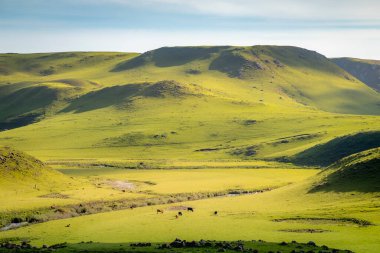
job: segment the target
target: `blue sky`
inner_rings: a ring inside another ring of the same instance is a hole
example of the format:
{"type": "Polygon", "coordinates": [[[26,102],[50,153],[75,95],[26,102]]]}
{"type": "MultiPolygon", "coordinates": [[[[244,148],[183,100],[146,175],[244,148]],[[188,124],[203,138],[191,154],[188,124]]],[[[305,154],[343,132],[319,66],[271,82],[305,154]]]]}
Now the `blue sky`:
{"type": "Polygon", "coordinates": [[[117,51],[142,52],[164,46],[209,45],[253,45],[262,44],[299,46],[318,51],[330,57],[347,56],[380,59],[380,1],[373,0],[247,0],[82,0],[0,0],[0,52],[42,52],[65,51],[117,51]]]}

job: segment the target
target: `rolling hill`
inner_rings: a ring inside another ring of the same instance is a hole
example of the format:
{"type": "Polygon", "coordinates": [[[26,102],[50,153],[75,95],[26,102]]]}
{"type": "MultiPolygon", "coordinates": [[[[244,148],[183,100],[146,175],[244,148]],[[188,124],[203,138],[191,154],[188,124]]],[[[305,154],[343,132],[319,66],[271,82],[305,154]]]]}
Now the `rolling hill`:
{"type": "Polygon", "coordinates": [[[42,189],[49,188],[53,185],[56,187],[63,186],[71,180],[64,175],[52,169],[39,160],[31,156],[24,153],[8,147],[2,147],[0,150],[0,175],[1,189],[3,194],[7,194],[7,191],[12,191],[13,189],[17,189],[21,191],[25,189],[29,189],[29,191],[38,191],[42,189]]]}
{"type": "Polygon", "coordinates": [[[321,191],[325,191],[348,192],[352,191],[365,192],[380,192],[380,188],[379,184],[380,178],[380,148],[377,148],[368,150],[346,157],[335,163],[328,168],[322,173],[324,176],[323,180],[316,185],[311,189],[312,192],[321,191]]]}
{"type": "Polygon", "coordinates": [[[219,47],[183,47],[161,48],[141,54],[131,53],[78,52],[41,54],[0,54],[0,130],[0,144],[13,146],[45,160],[86,158],[95,159],[154,159],[269,159],[291,156],[313,146],[343,135],[379,130],[380,98],[379,94],[319,53],[296,47],[262,46],[240,47],[223,46],[219,47]]]}

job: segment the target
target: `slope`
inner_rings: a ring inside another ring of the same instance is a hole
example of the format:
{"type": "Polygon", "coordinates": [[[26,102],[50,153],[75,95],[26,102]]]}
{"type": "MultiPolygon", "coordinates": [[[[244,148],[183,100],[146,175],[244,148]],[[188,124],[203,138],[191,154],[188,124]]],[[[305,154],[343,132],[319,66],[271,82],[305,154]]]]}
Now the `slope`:
{"type": "Polygon", "coordinates": [[[335,58],[330,60],[334,62],[340,67],[370,87],[380,92],[380,61],[372,60],[368,60],[352,58],[335,58]]]}
{"type": "Polygon", "coordinates": [[[69,53],[14,55],[2,55],[3,64],[9,71],[0,76],[0,88],[5,102],[0,103],[3,129],[12,129],[0,132],[0,144],[12,145],[42,159],[70,158],[115,159],[260,159],[293,155],[318,143],[325,142],[337,136],[345,135],[355,132],[380,130],[378,120],[380,95],[353,77],[320,54],[302,48],[267,46],[248,47],[181,47],[157,49],[140,55],[123,53],[69,53]],[[39,73],[51,65],[55,71],[47,75],[39,73]],[[33,119],[22,124],[13,124],[29,118],[33,119]],[[38,65],[37,69],[25,67],[34,63],[38,65]],[[16,104],[11,101],[21,101],[16,104]]]}
{"type": "Polygon", "coordinates": [[[313,147],[303,151],[297,154],[290,159],[293,163],[300,165],[319,166],[328,166],[344,157],[369,149],[379,147],[380,145],[380,131],[375,131],[373,132],[361,132],[349,135],[337,137],[327,142],[313,147]]]}
{"type": "Polygon", "coordinates": [[[368,114],[379,114],[378,95],[337,66],[327,58],[315,52],[300,48],[292,47],[264,46],[254,46],[252,47],[184,47],[162,48],[145,53],[130,60],[118,64],[113,70],[117,72],[122,71],[140,70],[152,74],[151,68],[160,69],[161,74],[170,73],[174,70],[190,73],[189,75],[202,76],[201,74],[217,71],[223,73],[229,77],[243,80],[260,84],[261,90],[274,89],[280,90],[283,96],[287,96],[299,103],[332,112],[368,114]]]}
{"type": "Polygon", "coordinates": [[[324,177],[320,182],[311,189],[311,192],[322,191],[351,192],[349,191],[366,192],[380,192],[380,188],[379,184],[380,180],[380,148],[375,148],[346,157],[330,166],[322,173],[324,177]]]}
{"type": "Polygon", "coordinates": [[[13,149],[9,147],[4,147],[0,149],[0,181],[3,189],[3,185],[17,185],[17,188],[28,187],[32,189],[45,188],[52,184],[63,185],[69,181],[67,177],[60,173],[46,166],[44,163],[37,159],[22,152],[13,149]]]}

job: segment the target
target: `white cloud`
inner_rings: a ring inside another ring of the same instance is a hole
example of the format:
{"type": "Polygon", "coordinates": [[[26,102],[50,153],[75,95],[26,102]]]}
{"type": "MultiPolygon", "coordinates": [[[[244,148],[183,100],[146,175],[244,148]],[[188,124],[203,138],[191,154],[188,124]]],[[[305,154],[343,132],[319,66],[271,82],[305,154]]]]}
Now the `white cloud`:
{"type": "MultiPolygon", "coordinates": [[[[95,0],[95,2],[104,1],[109,3],[110,1],[115,3],[142,6],[149,8],[154,8],[169,11],[185,12],[229,16],[255,17],[285,19],[330,20],[380,20],[379,9],[380,11],[380,1],[376,0],[280,0],[210,0],[144,0],[140,1],[132,0],[95,0]]],[[[94,0],[86,0],[84,1],[94,2],[94,0]]]]}
{"type": "Polygon", "coordinates": [[[109,51],[142,52],[164,46],[184,46],[207,45],[256,45],[261,44],[298,46],[317,51],[329,57],[338,57],[345,56],[374,59],[380,59],[380,51],[378,46],[380,41],[380,33],[376,30],[330,30],[326,31],[322,30],[272,31],[230,31],[226,32],[216,31],[165,31],[143,30],[82,30],[58,32],[28,31],[22,32],[4,31],[0,31],[0,50],[3,52],[46,52],[69,51],[109,51]]]}

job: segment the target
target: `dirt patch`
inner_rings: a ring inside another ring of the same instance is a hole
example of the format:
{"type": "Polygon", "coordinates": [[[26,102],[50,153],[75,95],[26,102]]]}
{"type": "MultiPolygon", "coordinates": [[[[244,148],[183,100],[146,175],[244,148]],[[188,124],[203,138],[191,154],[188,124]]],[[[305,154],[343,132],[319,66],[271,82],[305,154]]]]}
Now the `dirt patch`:
{"type": "Polygon", "coordinates": [[[68,199],[69,197],[69,195],[67,195],[59,193],[49,193],[51,194],[47,194],[39,196],[41,198],[51,198],[64,199],[68,199]]]}
{"type": "Polygon", "coordinates": [[[107,185],[111,186],[113,189],[122,190],[131,190],[135,189],[135,185],[133,183],[126,181],[116,180],[118,181],[107,181],[106,184],[107,185]]]}
{"type": "Polygon", "coordinates": [[[172,211],[176,211],[187,210],[188,207],[186,206],[171,206],[169,207],[165,210],[172,211]]]}
{"type": "Polygon", "coordinates": [[[284,229],[283,230],[279,230],[280,232],[284,232],[301,233],[320,233],[331,232],[330,230],[318,229],[284,229]]]}

